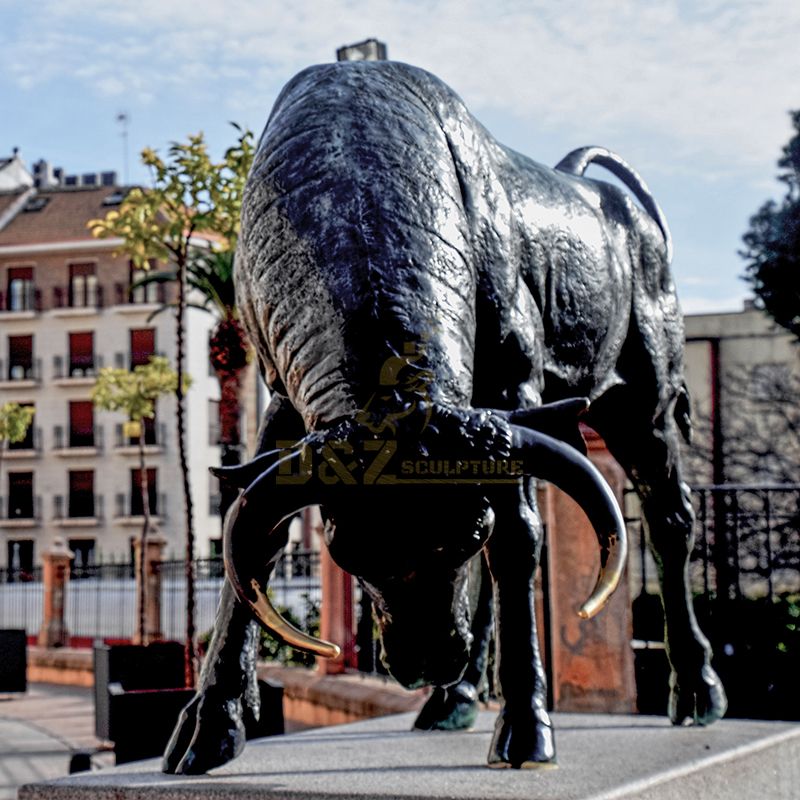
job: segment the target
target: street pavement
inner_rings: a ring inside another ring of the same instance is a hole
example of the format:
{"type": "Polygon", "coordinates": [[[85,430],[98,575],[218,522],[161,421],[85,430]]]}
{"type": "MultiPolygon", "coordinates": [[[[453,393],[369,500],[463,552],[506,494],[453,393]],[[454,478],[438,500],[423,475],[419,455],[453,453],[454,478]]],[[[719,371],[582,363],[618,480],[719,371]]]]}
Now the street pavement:
{"type": "MultiPolygon", "coordinates": [[[[18,787],[24,784],[68,775],[71,756],[77,751],[97,751],[103,745],[94,735],[94,709],[92,689],[44,684],[29,684],[26,694],[0,694],[0,800],[16,800],[18,787]]],[[[113,765],[113,753],[102,752],[92,757],[93,766],[113,765]]]]}

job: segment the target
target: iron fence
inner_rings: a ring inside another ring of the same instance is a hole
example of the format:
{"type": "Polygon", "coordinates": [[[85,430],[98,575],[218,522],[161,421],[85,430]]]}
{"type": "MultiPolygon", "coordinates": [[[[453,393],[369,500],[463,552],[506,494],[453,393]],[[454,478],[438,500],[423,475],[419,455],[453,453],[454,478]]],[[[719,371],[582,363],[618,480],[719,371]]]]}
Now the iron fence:
{"type": "MultiPolygon", "coordinates": [[[[800,694],[796,688],[796,675],[800,673],[800,484],[778,485],[746,485],[693,486],[692,497],[696,515],[695,540],[689,564],[689,582],[699,623],[712,645],[715,669],[720,674],[729,696],[729,717],[800,719],[800,694]]],[[[663,615],[658,597],[656,566],[647,548],[635,502],[628,504],[626,516],[633,551],[630,574],[640,710],[661,714],[666,705],[667,665],[663,642],[663,615]]]]}

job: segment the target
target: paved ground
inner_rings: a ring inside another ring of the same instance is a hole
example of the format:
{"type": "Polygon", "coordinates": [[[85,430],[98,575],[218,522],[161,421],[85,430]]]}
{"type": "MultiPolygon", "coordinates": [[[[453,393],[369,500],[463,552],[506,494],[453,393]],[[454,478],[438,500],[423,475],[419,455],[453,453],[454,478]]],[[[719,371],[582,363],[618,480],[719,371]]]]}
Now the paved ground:
{"type": "MultiPolygon", "coordinates": [[[[94,707],[91,689],[40,684],[30,684],[27,694],[0,694],[0,800],[15,800],[18,787],[23,784],[68,775],[71,755],[77,750],[95,750],[102,744],[94,737],[94,707]]],[[[113,755],[105,753],[93,758],[97,765],[113,765],[113,755]]]]}

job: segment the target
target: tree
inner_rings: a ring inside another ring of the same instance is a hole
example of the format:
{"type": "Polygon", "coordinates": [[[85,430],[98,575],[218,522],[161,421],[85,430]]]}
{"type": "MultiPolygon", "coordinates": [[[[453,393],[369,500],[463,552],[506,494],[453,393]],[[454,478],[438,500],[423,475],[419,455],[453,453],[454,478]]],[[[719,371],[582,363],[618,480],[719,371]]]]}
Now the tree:
{"type": "Polygon", "coordinates": [[[185,561],[187,602],[186,613],[186,686],[193,686],[195,681],[194,527],[188,463],[186,448],[184,372],[185,315],[187,304],[187,268],[192,250],[200,245],[223,251],[234,245],[239,229],[239,210],[247,172],[252,159],[252,134],[234,125],[239,132],[238,141],[225,151],[222,162],[212,162],[202,133],[189,136],[187,143],[173,142],[165,160],[149,147],[142,151],[142,161],[151,170],[153,185],[149,189],[133,188],[118,209],[110,211],[105,218],[88,221],[88,226],[96,237],[120,237],[124,240],[117,252],[129,256],[136,267],[147,270],[151,259],[170,263],[177,277],[178,299],[175,310],[176,320],[177,383],[176,387],[179,460],[182,478],[186,527],[185,561]]]}
{"type": "MultiPolygon", "coordinates": [[[[145,554],[151,515],[148,480],[145,459],[145,441],[144,420],[154,418],[156,401],[159,396],[175,393],[179,378],[177,372],[171,368],[167,359],[159,356],[152,356],[147,365],[137,365],[132,371],[116,368],[101,368],[91,396],[94,405],[103,410],[124,412],[129,420],[126,431],[128,436],[138,438],[140,487],[143,513],[143,524],[140,536],[139,561],[137,565],[137,620],[138,642],[148,644],[145,621],[146,597],[145,554]]],[[[183,375],[184,389],[188,388],[189,377],[183,375]]]]}
{"type": "Polygon", "coordinates": [[[8,402],[0,406],[0,474],[2,470],[2,463],[4,451],[7,445],[24,441],[34,416],[34,407],[23,405],[13,402],[8,402]]]}
{"type": "MultiPolygon", "coordinates": [[[[243,374],[250,360],[251,349],[241,324],[236,303],[233,276],[234,253],[232,248],[227,250],[193,251],[187,266],[187,281],[192,299],[188,304],[213,314],[218,319],[209,340],[209,360],[220,386],[219,424],[222,465],[228,466],[240,463],[241,426],[240,394],[243,374]]],[[[138,281],[136,286],[177,281],[176,272],[169,270],[147,275],[138,281]]],[[[222,486],[220,514],[223,518],[236,496],[237,490],[222,486]]]]}
{"type": "Polygon", "coordinates": [[[791,112],[794,135],[783,149],[783,153],[778,162],[780,171],[777,177],[786,187],[786,194],[780,202],[768,200],[751,219],[749,231],[742,237],[746,248],[739,253],[748,261],[744,280],[751,284],[760,304],[777,323],[788,330],[800,341],[800,110],[791,112]]]}

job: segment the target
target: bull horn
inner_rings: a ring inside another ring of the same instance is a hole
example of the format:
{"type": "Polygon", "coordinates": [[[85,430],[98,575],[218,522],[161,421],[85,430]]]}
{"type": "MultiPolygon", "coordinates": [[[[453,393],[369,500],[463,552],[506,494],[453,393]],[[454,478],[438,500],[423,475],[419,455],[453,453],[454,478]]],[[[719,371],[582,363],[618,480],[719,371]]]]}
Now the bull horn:
{"type": "Polygon", "coordinates": [[[624,520],[611,488],[591,461],[572,447],[546,434],[511,424],[512,442],[512,456],[522,459],[524,473],[551,482],[566,492],[584,509],[597,535],[601,551],[601,567],[596,584],[589,598],[583,603],[578,612],[581,618],[588,619],[597,614],[606,603],[618,585],[625,566],[627,554],[627,538],[624,520]]]}
{"type": "Polygon", "coordinates": [[[264,630],[295,648],[317,656],[335,658],[341,651],[336,644],[309,636],[284,619],[273,605],[264,586],[253,575],[254,565],[265,565],[268,577],[287,543],[288,531],[283,522],[306,506],[319,504],[319,498],[313,497],[305,484],[288,484],[279,486],[279,491],[275,491],[277,472],[281,464],[301,455],[301,448],[297,447],[282,458],[261,459],[261,463],[271,462],[237,499],[226,516],[223,538],[223,550],[226,574],[240,601],[247,607],[264,630]],[[266,527],[266,535],[261,533],[266,527]]]}

